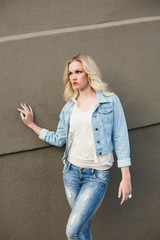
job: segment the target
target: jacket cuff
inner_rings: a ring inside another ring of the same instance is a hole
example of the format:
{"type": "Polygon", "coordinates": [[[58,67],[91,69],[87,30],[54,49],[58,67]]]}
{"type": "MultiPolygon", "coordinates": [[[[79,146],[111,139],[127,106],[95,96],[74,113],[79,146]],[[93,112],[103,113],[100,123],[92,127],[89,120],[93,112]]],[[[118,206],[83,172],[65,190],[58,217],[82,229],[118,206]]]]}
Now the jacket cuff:
{"type": "Polygon", "coordinates": [[[118,168],[130,166],[131,164],[131,158],[124,158],[126,159],[121,159],[117,160],[117,166],[118,168]]]}
{"type": "Polygon", "coordinates": [[[39,139],[44,140],[48,131],[47,129],[43,128],[41,131],[39,137],[38,135],[39,139]]]}

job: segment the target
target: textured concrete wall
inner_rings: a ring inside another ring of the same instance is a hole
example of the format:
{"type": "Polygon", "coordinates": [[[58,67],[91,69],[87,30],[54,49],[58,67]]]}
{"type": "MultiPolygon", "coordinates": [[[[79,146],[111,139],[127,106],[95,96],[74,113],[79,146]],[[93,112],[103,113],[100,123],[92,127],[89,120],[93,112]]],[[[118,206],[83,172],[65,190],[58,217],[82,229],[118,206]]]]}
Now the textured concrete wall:
{"type": "Polygon", "coordinates": [[[53,147],[39,140],[37,136],[23,124],[16,109],[22,101],[33,107],[35,114],[35,122],[42,127],[55,130],[57,125],[59,113],[64,103],[62,98],[63,90],[62,78],[65,64],[69,57],[81,52],[92,56],[100,68],[105,82],[109,83],[113,91],[119,95],[125,111],[128,126],[131,145],[131,156],[133,165],[131,169],[133,186],[133,199],[120,208],[117,197],[118,185],[120,181],[120,170],[114,165],[110,185],[104,201],[101,207],[94,217],[92,229],[94,239],[106,240],[106,238],[115,239],[160,240],[158,208],[160,204],[158,187],[160,182],[158,170],[160,166],[159,159],[160,155],[159,148],[160,96],[159,68],[160,60],[160,0],[148,1],[105,0],[82,1],[72,0],[67,2],[63,0],[57,1],[25,1],[21,0],[9,1],[1,0],[0,5],[0,105],[0,124],[1,128],[0,151],[0,239],[5,240],[31,240],[49,240],[53,239],[60,240],[65,239],[65,226],[69,212],[69,207],[64,193],[61,174],[63,166],[61,160],[64,149],[53,147]]]}
{"type": "Polygon", "coordinates": [[[59,29],[69,27],[73,27],[109,22],[122,20],[127,19],[139,18],[151,16],[158,16],[160,11],[160,7],[159,0],[137,0],[133,1],[129,0],[98,0],[100,1],[94,0],[90,1],[82,0],[71,0],[67,2],[64,0],[55,1],[51,0],[41,0],[37,1],[27,0],[29,1],[19,0],[9,1],[1,0],[0,4],[1,6],[0,11],[0,21],[2,26],[0,30],[0,36],[9,36],[14,34],[18,34],[41,31],[55,29],[59,29]]]}
{"type": "MultiPolygon", "coordinates": [[[[0,240],[9,240],[13,239],[20,240],[49,240],[53,239],[60,240],[66,239],[65,234],[65,225],[70,211],[65,197],[62,180],[62,164],[60,160],[64,150],[60,148],[49,147],[31,151],[12,154],[1,156],[0,163],[0,240]]],[[[115,165],[112,170],[111,179],[107,193],[101,207],[93,218],[92,230],[94,239],[106,240],[108,238],[113,240],[134,239],[143,240],[141,239],[159,240],[160,234],[159,229],[160,215],[159,217],[160,198],[159,185],[160,181],[159,168],[159,161],[160,151],[159,147],[160,141],[160,126],[157,125],[129,131],[131,143],[132,156],[134,163],[131,169],[133,189],[133,199],[125,203],[125,205],[120,207],[117,197],[118,186],[120,179],[120,174],[119,170],[115,165]]]]}

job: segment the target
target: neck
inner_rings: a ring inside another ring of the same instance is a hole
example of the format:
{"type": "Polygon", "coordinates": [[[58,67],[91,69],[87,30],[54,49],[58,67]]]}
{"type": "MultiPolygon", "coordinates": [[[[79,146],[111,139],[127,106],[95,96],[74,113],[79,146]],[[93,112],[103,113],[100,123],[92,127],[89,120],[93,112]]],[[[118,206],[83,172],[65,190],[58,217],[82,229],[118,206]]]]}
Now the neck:
{"type": "Polygon", "coordinates": [[[79,90],[79,97],[77,98],[81,99],[85,99],[94,98],[96,97],[96,93],[95,90],[94,90],[90,87],[88,88],[87,88],[83,90],[79,90]]]}

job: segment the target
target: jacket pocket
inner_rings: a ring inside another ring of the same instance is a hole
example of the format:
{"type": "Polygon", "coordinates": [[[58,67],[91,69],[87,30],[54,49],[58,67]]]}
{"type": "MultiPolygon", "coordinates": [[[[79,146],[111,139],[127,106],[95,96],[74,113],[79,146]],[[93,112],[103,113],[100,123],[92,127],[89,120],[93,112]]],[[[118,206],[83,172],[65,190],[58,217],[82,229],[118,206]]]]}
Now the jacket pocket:
{"type": "Polygon", "coordinates": [[[102,114],[108,114],[112,112],[113,112],[113,108],[109,106],[109,107],[101,105],[99,107],[99,112],[102,114]]]}
{"type": "Polygon", "coordinates": [[[113,119],[113,108],[111,106],[107,106],[103,105],[105,106],[101,105],[103,106],[99,106],[99,114],[103,124],[108,123],[112,123],[113,119]]]}

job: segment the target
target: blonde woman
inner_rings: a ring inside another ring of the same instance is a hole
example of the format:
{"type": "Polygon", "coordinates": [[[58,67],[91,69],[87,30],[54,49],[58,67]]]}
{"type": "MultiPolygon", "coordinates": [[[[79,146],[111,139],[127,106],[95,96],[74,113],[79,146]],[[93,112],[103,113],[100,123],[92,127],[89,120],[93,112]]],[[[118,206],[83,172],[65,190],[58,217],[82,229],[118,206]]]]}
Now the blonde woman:
{"type": "Polygon", "coordinates": [[[129,167],[131,165],[130,154],[130,149],[127,126],[123,109],[118,96],[114,92],[109,92],[107,84],[102,82],[99,70],[92,58],[84,54],[80,54],[75,56],[67,62],[64,74],[64,83],[65,87],[64,94],[64,98],[66,102],[60,114],[60,118],[56,132],[40,127],[34,123],[34,116],[31,106],[27,107],[25,103],[21,105],[23,109],[19,109],[21,118],[26,125],[39,135],[40,139],[58,147],[62,146],[66,144],[63,160],[64,165],[63,170],[63,179],[66,196],[71,208],[71,213],[67,222],[66,233],[68,240],[91,240],[91,219],[101,204],[106,192],[109,180],[111,168],[114,162],[113,155],[113,150],[115,150],[117,157],[117,166],[121,169],[122,179],[119,186],[118,197],[122,197],[120,204],[122,205],[125,201],[132,197],[131,179],[129,167]]]}

